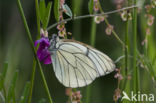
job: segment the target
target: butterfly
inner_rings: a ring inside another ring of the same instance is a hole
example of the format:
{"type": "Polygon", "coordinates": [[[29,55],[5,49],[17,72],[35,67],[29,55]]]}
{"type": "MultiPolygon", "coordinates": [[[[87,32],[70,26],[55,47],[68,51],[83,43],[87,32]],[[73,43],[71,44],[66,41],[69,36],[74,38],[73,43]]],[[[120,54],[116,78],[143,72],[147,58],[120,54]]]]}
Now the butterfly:
{"type": "Polygon", "coordinates": [[[73,88],[82,87],[88,85],[94,81],[97,77],[103,76],[115,70],[115,65],[111,59],[106,55],[98,50],[90,46],[80,42],[70,39],[61,39],[55,34],[53,34],[52,38],[50,41],[51,46],[50,46],[49,50],[51,53],[51,57],[54,71],[56,76],[60,83],[62,83],[65,87],[69,87],[73,88]]]}

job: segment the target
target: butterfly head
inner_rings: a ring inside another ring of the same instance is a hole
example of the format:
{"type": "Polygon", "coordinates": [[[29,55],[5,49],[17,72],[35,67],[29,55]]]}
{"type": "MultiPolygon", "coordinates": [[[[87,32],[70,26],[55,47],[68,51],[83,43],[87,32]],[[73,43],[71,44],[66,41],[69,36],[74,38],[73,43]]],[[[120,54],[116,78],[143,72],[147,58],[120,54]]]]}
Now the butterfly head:
{"type": "Polygon", "coordinates": [[[50,45],[50,50],[56,50],[57,49],[56,45],[59,40],[59,36],[55,34],[53,34],[52,37],[51,41],[50,39],[50,43],[51,47],[50,45]]]}

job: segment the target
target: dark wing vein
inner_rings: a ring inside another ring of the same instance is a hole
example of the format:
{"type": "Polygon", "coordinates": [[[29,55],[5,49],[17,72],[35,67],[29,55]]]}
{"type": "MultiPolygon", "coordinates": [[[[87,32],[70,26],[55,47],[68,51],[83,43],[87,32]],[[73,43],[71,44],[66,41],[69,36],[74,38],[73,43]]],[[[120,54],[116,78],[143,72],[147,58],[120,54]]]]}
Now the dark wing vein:
{"type": "MultiPolygon", "coordinates": [[[[90,74],[80,62],[81,67],[85,69],[90,77],[93,82],[93,79],[90,74]]],[[[93,74],[92,73],[92,75],[93,75],[93,74]]]]}
{"type": "Polygon", "coordinates": [[[76,57],[88,66],[96,72],[97,72],[96,69],[95,69],[89,65],[87,63],[77,56],[76,57]]]}
{"type": "Polygon", "coordinates": [[[68,70],[69,82],[69,88],[71,84],[70,83],[70,77],[69,68],[69,64],[68,66],[68,70]]]}
{"type": "MultiPolygon", "coordinates": [[[[80,63],[80,61],[83,62],[83,63],[95,71],[94,71],[97,72],[95,69],[89,65],[86,62],[84,62],[85,61],[80,58],[78,56],[74,55],[75,53],[71,53],[72,52],[66,51],[66,50],[60,49],[58,50],[59,53],[60,53],[61,56],[63,57],[63,59],[67,62],[67,64],[70,64],[68,66],[71,65],[73,67],[75,75],[77,81],[77,84],[79,86],[78,77],[77,76],[76,70],[78,70],[78,72],[80,72],[81,76],[82,76],[87,86],[87,83],[85,78],[82,72],[78,69],[78,66],[75,67],[70,63],[69,62],[59,50],[61,50],[68,53],[70,53],[73,54],[74,57],[76,58],[76,65],[77,65],[77,62],[79,62],[80,65],[81,65],[82,68],[84,68],[85,71],[86,71],[86,73],[88,73],[89,76],[92,81],[94,79],[91,77],[90,73],[85,69],[85,67],[80,63]],[[77,61],[80,60],[80,61],[77,61]],[[77,60],[77,59],[79,59],[77,60]]],[[[85,56],[84,54],[81,53],[78,53],[78,54],[81,54],[85,56]]],[[[69,67],[68,67],[68,74],[69,74],[69,67]]],[[[91,72],[92,73],[92,72],[91,72]]],[[[93,74],[92,75],[93,75],[93,74]]]]}
{"type": "MultiPolygon", "coordinates": [[[[77,80],[78,88],[79,86],[79,84],[76,72],[76,69],[75,69],[77,67],[77,62],[75,61],[76,62],[76,66],[74,69],[75,75],[77,80]]],[[[76,57],[75,58],[76,60],[76,57]]]]}
{"type": "MultiPolygon", "coordinates": [[[[64,58],[61,59],[62,58],[60,58],[62,62],[63,64],[64,69],[65,73],[64,71],[65,74],[63,75],[67,76],[65,75],[66,73],[66,69],[65,71],[66,65],[64,63],[64,58]]],[[[69,70],[69,66],[67,62],[67,64],[68,76],[69,81],[69,85],[70,87],[70,83],[69,70]]],[[[61,54],[61,56],[62,56],[62,55],[61,54]]],[[[65,60],[65,62],[66,62],[66,61],[65,60]]],[[[62,67],[62,69],[63,69],[63,68],[62,67]]]]}
{"type": "Polygon", "coordinates": [[[74,69],[75,67],[70,63],[68,63],[70,62],[66,60],[66,59],[60,51],[58,49],[58,51],[62,56],[66,62],[72,66],[74,69]]]}
{"type": "Polygon", "coordinates": [[[63,81],[63,73],[62,71],[63,67],[61,70],[62,64],[61,66],[61,62],[59,58],[60,57],[57,57],[60,65],[60,69],[62,78],[62,83],[63,81]]]}
{"type": "Polygon", "coordinates": [[[81,51],[84,52],[81,50],[82,49],[72,44],[68,43],[62,43],[64,44],[60,44],[58,48],[60,51],[60,47],[64,45],[70,45],[75,47],[81,51]]]}
{"type": "MultiPolygon", "coordinates": [[[[68,64],[72,66],[74,71],[77,82],[78,88],[79,86],[77,75],[75,69],[75,67],[70,63],[69,63],[60,51],[58,51],[61,55],[63,58],[67,63],[68,64]]],[[[69,70],[69,67],[68,68],[69,70]]],[[[65,68],[64,67],[64,69],[65,69],[65,68]]]]}
{"type": "Polygon", "coordinates": [[[67,64],[71,65],[73,67],[75,75],[77,82],[78,88],[79,86],[77,75],[75,69],[75,68],[72,64],[67,61],[69,60],[66,60],[66,59],[60,51],[58,49],[58,51],[66,62],[67,62],[67,64]]]}
{"type": "MultiPolygon", "coordinates": [[[[62,49],[58,49],[61,50],[74,55],[76,57],[83,62],[83,60],[77,56],[73,54],[81,54],[85,56],[91,60],[89,57],[82,53],[76,52],[78,53],[72,53],[68,51],[62,49]]],[[[96,70],[85,62],[84,61],[85,64],[89,66],[89,67],[97,72],[96,70]]]]}
{"type": "MultiPolygon", "coordinates": [[[[96,64],[94,62],[89,56],[79,52],[72,53],[68,51],[62,49],[58,49],[69,53],[70,53],[74,55],[75,54],[81,54],[85,56],[90,60],[91,60],[91,61],[94,65],[97,69],[97,67],[96,64]]],[[[100,72],[98,70],[98,68],[96,72],[98,71],[99,76],[100,74],[100,72]]],[[[90,50],[88,47],[88,52],[90,50]]],[[[94,70],[95,70],[95,69],[94,68],[94,70]]]]}
{"type": "Polygon", "coordinates": [[[109,62],[112,62],[110,63],[115,64],[110,60],[109,60],[104,56],[99,53],[98,54],[100,55],[97,55],[96,53],[98,52],[93,51],[94,50],[90,50],[92,51],[101,59],[102,60],[100,56],[98,56],[101,55],[104,59],[105,57],[105,61],[106,59],[107,61],[111,68],[112,68],[112,67],[109,62]]]}
{"type": "MultiPolygon", "coordinates": [[[[79,71],[83,78],[87,86],[87,84],[86,80],[82,73],[78,68],[78,65],[77,67],[78,71],[79,71]]],[[[76,58],[76,60],[76,65],[78,62],[76,58]]],[[[81,64],[80,62],[79,64],[81,64]]],[[[85,68],[84,67],[84,69],[85,69],[85,68]]]]}
{"type": "MultiPolygon", "coordinates": [[[[103,68],[99,61],[97,59],[94,55],[94,53],[93,55],[90,51],[90,53],[96,60],[100,66],[102,68],[103,68]]],[[[101,60],[104,64],[106,68],[107,70],[107,68],[104,62],[103,61],[103,59],[102,61],[100,57],[100,61],[101,60]]],[[[105,73],[104,69],[102,69],[104,73],[105,73]]],[[[95,55],[97,55],[99,57],[96,53],[95,55]]],[[[97,70],[98,70],[98,69],[97,68],[97,70]]]]}
{"type": "MultiPolygon", "coordinates": [[[[107,61],[111,69],[113,67],[110,65],[110,61],[112,64],[112,61],[106,59],[107,58],[106,57],[100,54],[103,58],[104,57],[107,61]]],[[[100,55],[99,57],[101,59],[100,55]]]]}
{"type": "Polygon", "coordinates": [[[56,60],[57,59],[55,55],[55,65],[54,63],[55,67],[54,72],[56,72],[56,63],[57,65],[56,60]]]}
{"type": "MultiPolygon", "coordinates": [[[[112,63],[113,64],[114,64],[113,61],[112,61],[108,59],[104,56],[99,53],[98,54],[100,55],[106,59],[107,61],[112,63]]],[[[96,53],[98,52],[96,52],[92,50],[96,55],[96,53]]]]}
{"type": "Polygon", "coordinates": [[[77,79],[76,69],[74,68],[75,75],[78,87],[79,87],[78,78],[77,79]]]}

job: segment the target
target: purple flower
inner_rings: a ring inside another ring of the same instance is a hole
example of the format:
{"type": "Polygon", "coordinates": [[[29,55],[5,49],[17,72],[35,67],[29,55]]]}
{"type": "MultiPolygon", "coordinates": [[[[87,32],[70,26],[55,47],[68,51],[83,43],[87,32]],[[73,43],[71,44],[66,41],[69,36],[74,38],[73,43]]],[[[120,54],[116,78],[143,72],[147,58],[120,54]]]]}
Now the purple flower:
{"type": "Polygon", "coordinates": [[[39,60],[44,62],[44,64],[51,64],[52,63],[50,53],[48,49],[50,45],[49,39],[45,37],[41,37],[41,39],[35,41],[34,45],[37,46],[37,44],[40,44],[38,49],[37,52],[37,56],[39,60]]]}

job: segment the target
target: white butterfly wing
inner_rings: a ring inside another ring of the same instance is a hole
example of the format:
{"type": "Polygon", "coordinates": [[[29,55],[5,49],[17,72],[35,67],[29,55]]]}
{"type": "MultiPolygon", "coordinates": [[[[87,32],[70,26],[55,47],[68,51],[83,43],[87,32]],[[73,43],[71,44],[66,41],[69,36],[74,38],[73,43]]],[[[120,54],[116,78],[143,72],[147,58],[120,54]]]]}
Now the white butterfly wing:
{"type": "Polygon", "coordinates": [[[98,77],[101,76],[105,75],[111,72],[115,69],[115,64],[113,62],[108,56],[101,52],[95,49],[90,49],[88,55],[89,59],[90,57],[93,62],[96,68],[98,73],[98,77]]]}
{"type": "Polygon", "coordinates": [[[59,41],[57,45],[58,46],[58,50],[53,52],[53,53],[51,56],[53,64],[55,74],[58,79],[61,83],[67,87],[71,87],[73,88],[85,86],[91,83],[95,78],[109,73],[113,71],[115,67],[115,66],[112,60],[107,56],[101,52],[97,50],[81,44],[74,42],[63,42],[59,41]]]}

